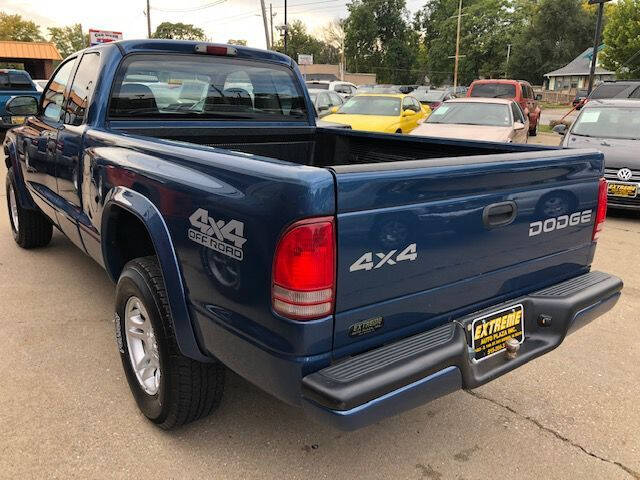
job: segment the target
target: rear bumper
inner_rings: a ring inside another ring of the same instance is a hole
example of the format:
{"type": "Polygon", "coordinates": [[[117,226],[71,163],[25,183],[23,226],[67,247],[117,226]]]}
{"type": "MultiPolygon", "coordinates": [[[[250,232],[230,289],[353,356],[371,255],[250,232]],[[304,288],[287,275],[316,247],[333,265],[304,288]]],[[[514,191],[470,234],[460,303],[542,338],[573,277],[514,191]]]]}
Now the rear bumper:
{"type": "Polygon", "coordinates": [[[357,429],[387,417],[415,407],[462,388],[467,389],[478,387],[554,349],[561,344],[567,334],[572,333],[612,308],[619,298],[623,284],[619,278],[600,272],[591,272],[572,279],[460,319],[432,330],[356,356],[306,376],[302,380],[303,405],[308,414],[324,422],[346,430],[357,429]],[[523,304],[525,339],[516,358],[509,360],[503,352],[478,362],[472,361],[468,330],[473,319],[512,304],[523,304]],[[539,319],[542,314],[552,319],[548,326],[540,326],[539,319]]]}

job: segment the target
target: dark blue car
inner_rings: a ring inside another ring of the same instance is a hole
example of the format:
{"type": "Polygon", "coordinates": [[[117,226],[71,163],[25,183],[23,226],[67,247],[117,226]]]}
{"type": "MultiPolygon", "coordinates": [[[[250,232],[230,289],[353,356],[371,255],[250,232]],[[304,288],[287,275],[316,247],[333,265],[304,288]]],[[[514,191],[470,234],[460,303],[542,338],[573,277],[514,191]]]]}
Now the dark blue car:
{"type": "Polygon", "coordinates": [[[621,279],[590,269],[607,208],[602,154],[595,150],[568,150],[528,145],[499,144],[361,132],[317,126],[313,107],[296,63],[279,53],[235,46],[180,41],[144,40],[109,43],[73,54],[57,68],[39,103],[21,96],[15,103],[28,117],[24,125],[8,131],[4,144],[8,173],[6,186],[10,220],[15,241],[23,248],[46,247],[55,227],[103,267],[117,285],[114,309],[115,340],[131,390],[143,414],[163,428],[172,428],[208,415],[220,403],[227,368],[312,417],[345,429],[358,428],[460,389],[480,386],[556,348],[566,336],[612,308],[621,294],[621,279]]]}
{"type": "Polygon", "coordinates": [[[13,96],[29,96],[39,100],[40,95],[35,84],[28,73],[24,70],[6,69],[0,69],[0,129],[7,129],[23,123],[26,117],[23,115],[13,115],[6,111],[6,104],[13,96]]]}

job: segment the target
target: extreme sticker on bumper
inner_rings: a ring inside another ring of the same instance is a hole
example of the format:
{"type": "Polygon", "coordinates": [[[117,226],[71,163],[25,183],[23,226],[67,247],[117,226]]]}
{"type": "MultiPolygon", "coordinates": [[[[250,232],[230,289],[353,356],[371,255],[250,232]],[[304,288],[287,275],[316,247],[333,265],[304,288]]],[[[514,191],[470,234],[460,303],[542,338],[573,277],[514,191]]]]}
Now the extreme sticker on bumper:
{"type": "Polygon", "coordinates": [[[505,342],[510,338],[515,338],[520,344],[524,339],[524,312],[522,304],[517,304],[483,316],[473,320],[472,325],[472,347],[474,351],[474,361],[480,361],[505,349],[505,342]]]}

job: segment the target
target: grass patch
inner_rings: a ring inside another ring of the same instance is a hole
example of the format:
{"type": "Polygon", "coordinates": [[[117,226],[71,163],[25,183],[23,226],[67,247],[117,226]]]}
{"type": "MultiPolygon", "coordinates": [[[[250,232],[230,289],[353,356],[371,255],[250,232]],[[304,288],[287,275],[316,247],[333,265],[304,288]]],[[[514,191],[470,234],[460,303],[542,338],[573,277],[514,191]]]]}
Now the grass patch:
{"type": "Polygon", "coordinates": [[[552,127],[550,125],[546,125],[540,124],[538,127],[538,131],[541,133],[553,133],[552,127]]]}

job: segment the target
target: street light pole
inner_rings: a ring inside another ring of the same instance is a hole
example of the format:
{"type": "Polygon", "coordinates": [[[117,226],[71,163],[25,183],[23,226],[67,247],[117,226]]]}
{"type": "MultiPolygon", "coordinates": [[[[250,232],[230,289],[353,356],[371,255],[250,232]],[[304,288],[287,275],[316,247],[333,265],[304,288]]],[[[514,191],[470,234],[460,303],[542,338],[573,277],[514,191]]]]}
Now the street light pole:
{"type": "Polygon", "coordinates": [[[456,49],[455,55],[454,74],[454,90],[458,84],[458,72],[459,56],[460,34],[461,27],[462,5],[462,0],[459,0],[459,7],[457,23],[456,49]]]}
{"type": "Polygon", "coordinates": [[[513,45],[509,44],[508,43],[508,48],[507,53],[505,71],[505,78],[508,78],[508,68],[509,64],[511,47],[513,45]]]}
{"type": "Polygon", "coordinates": [[[587,96],[590,94],[593,88],[597,58],[598,49],[600,44],[604,5],[605,2],[610,0],[589,0],[589,4],[598,3],[598,12],[594,37],[594,42],[590,70],[588,87],[587,96]]]}

